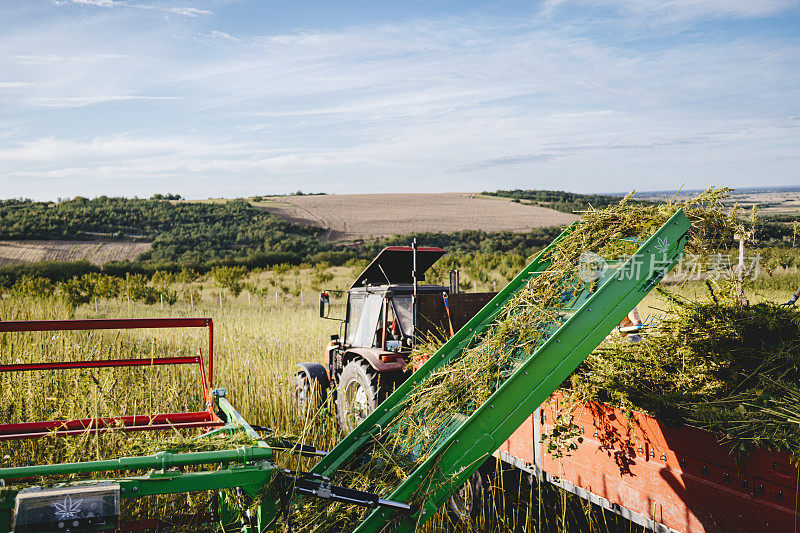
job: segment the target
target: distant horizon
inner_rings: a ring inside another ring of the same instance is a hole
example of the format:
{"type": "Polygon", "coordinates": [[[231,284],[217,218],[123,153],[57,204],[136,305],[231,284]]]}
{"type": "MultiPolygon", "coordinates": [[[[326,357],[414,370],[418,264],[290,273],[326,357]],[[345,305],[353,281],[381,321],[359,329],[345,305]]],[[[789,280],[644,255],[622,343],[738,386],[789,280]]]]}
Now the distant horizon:
{"type": "MultiPolygon", "coordinates": [[[[274,197],[295,196],[297,192],[302,192],[305,196],[317,195],[340,196],[361,194],[370,195],[431,194],[480,194],[484,192],[494,192],[487,189],[479,191],[471,190],[458,191],[454,190],[435,192],[353,192],[343,193],[319,191],[298,191],[285,193],[259,193],[240,196],[229,196],[189,197],[175,191],[165,191],[146,196],[130,195],[132,196],[103,194],[97,195],[79,195],[61,198],[45,199],[26,197],[12,197],[0,199],[4,201],[9,200],[29,200],[37,202],[52,202],[72,200],[77,197],[92,199],[104,196],[111,197],[118,197],[130,199],[150,199],[156,195],[179,195],[185,201],[221,200],[246,199],[256,197],[274,197]]],[[[765,186],[733,188],[735,193],[782,192],[800,192],[800,185],[763,185],[765,186]]],[[[581,192],[565,189],[521,189],[517,187],[509,189],[494,189],[494,191],[501,190],[538,190],[557,191],[585,195],[624,196],[630,192],[581,192]]],[[[650,196],[663,194],[668,195],[678,193],[677,189],[653,190],[636,190],[636,195],[646,195],[650,196]]],[[[679,193],[685,194],[702,192],[705,188],[692,189],[682,188],[679,193]]]]}

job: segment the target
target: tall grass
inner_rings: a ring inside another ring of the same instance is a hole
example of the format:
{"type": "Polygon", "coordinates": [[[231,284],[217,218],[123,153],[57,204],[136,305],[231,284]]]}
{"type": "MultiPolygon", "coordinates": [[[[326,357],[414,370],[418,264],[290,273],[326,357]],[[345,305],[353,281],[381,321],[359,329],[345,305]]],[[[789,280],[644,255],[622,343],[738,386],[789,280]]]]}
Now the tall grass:
{"type": "MultiPolygon", "coordinates": [[[[0,316],[4,320],[44,319],[208,316],[214,320],[215,387],[225,388],[232,404],[253,424],[268,426],[326,450],[332,448],[339,438],[331,408],[324,408],[307,421],[298,421],[292,414],[288,382],[300,361],[321,361],[328,335],[336,331],[336,323],[319,319],[311,302],[301,305],[298,298],[281,300],[277,306],[271,299],[228,298],[221,309],[215,299],[206,298],[192,307],[184,302],[164,307],[114,299],[73,308],[56,298],[15,296],[0,299],[0,316]]],[[[143,369],[111,369],[0,374],[0,420],[7,422],[202,409],[195,368],[147,367],[143,369]]],[[[455,524],[441,511],[423,530],[432,533],[470,529],[474,531],[628,531],[631,525],[598,509],[586,508],[581,500],[517,473],[486,476],[487,500],[475,525],[455,524]]],[[[0,363],[187,355],[206,350],[205,329],[168,329],[115,331],[27,333],[0,334],[0,363]]],[[[114,433],[0,443],[0,466],[11,466],[97,459],[150,452],[169,443],[170,435],[114,433]]],[[[126,500],[125,516],[154,515],[164,517],[208,506],[208,493],[155,499],[126,500]]],[[[278,459],[285,468],[310,469],[314,459],[295,460],[283,454],[278,459]]],[[[206,530],[219,530],[219,524],[195,525],[206,530]]]]}

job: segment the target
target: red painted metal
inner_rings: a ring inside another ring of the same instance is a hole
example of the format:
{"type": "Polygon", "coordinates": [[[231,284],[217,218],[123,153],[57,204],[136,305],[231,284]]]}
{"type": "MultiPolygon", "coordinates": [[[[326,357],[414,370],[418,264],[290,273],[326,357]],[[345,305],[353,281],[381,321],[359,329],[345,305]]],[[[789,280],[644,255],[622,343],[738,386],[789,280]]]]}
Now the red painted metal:
{"type": "Polygon", "coordinates": [[[213,320],[209,318],[133,318],[131,319],[91,319],[57,320],[15,321],[0,321],[0,332],[68,331],[73,330],[100,330],[123,329],[151,329],[189,327],[208,327],[208,386],[211,387],[213,380],[213,320]]]}
{"type": "Polygon", "coordinates": [[[155,415],[135,415],[67,420],[32,422],[0,425],[0,440],[17,440],[46,437],[50,435],[63,436],[83,434],[87,431],[100,432],[121,429],[127,431],[159,430],[175,428],[202,427],[218,426],[223,424],[213,412],[205,411],[193,412],[167,413],[155,415]]]}
{"type": "MultiPolygon", "coordinates": [[[[573,409],[574,421],[582,428],[583,442],[567,458],[555,459],[546,453],[544,445],[540,445],[541,460],[538,466],[548,473],[646,517],[680,532],[712,532],[795,531],[800,522],[797,505],[799,475],[788,454],[774,453],[761,449],[737,461],[713,433],[689,426],[671,427],[652,417],[637,412],[631,422],[621,410],[603,404],[587,403],[573,409]]],[[[534,425],[538,422],[530,417],[500,449],[525,464],[534,465],[534,425]]],[[[543,433],[551,428],[560,397],[556,395],[541,408],[543,433]]]]}
{"type": "Polygon", "coordinates": [[[60,320],[10,321],[0,321],[0,332],[47,331],[92,330],[131,329],[147,329],[185,327],[206,327],[213,321],[209,318],[133,318],[129,319],[82,319],[60,320]]]}
{"type": "Polygon", "coordinates": [[[130,359],[108,360],[56,362],[39,363],[0,365],[0,372],[30,371],[39,370],[90,368],[120,367],[141,366],[177,365],[184,364],[201,364],[201,358],[198,356],[186,356],[184,357],[170,357],[143,359],[130,359]]]}
{"type": "Polygon", "coordinates": [[[200,385],[205,402],[206,410],[197,412],[169,413],[150,415],[135,415],[66,420],[30,422],[13,424],[0,424],[0,440],[38,438],[50,435],[64,436],[81,434],[87,431],[104,432],[118,429],[127,431],[166,430],[176,428],[207,427],[219,426],[223,423],[214,412],[210,391],[213,368],[213,321],[209,318],[156,318],[133,319],[50,320],[46,321],[0,321],[0,332],[16,332],[127,329],[142,329],[184,327],[207,327],[209,332],[208,375],[207,380],[201,350],[199,356],[165,357],[153,358],[6,364],[0,366],[0,372],[146,366],[198,364],[200,385]]]}

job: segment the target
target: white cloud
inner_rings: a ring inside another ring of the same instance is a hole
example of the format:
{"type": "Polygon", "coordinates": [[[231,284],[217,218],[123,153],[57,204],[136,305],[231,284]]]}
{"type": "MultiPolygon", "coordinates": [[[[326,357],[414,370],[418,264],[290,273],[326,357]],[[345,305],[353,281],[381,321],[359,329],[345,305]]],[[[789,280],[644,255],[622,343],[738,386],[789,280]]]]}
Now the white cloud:
{"type": "Polygon", "coordinates": [[[74,4],[83,5],[102,7],[112,7],[125,5],[125,3],[114,0],[72,0],[74,4]]]}
{"type": "MultiPolygon", "coordinates": [[[[212,11],[208,10],[186,7],[177,7],[175,8],[171,8],[161,9],[166,11],[182,15],[192,17],[203,15],[211,15],[212,11]]],[[[141,7],[151,9],[160,9],[153,6],[132,6],[135,7],[141,7]]]]}
{"type": "Polygon", "coordinates": [[[620,13],[638,16],[640,23],[661,21],[671,22],[684,21],[689,19],[726,17],[745,18],[757,18],[774,15],[800,6],[799,0],[601,0],[597,1],[583,0],[545,0],[538,16],[549,17],[557,15],[561,9],[571,5],[589,7],[603,6],[615,9],[620,13]]]}
{"type": "Polygon", "coordinates": [[[212,30],[210,34],[212,39],[216,39],[224,41],[229,41],[235,43],[240,43],[242,40],[229,34],[228,33],[214,30],[212,30]]]}
{"type": "Polygon", "coordinates": [[[28,88],[33,86],[33,83],[27,82],[0,82],[0,89],[11,89],[28,88]]]}
{"type": "Polygon", "coordinates": [[[120,0],[72,0],[73,4],[88,6],[111,8],[115,8],[119,7],[150,10],[172,13],[190,17],[194,17],[202,15],[209,15],[213,13],[209,10],[187,7],[176,7],[157,5],[141,4],[120,0]]]}
{"type": "Polygon", "coordinates": [[[174,100],[178,97],[162,96],[117,95],[96,95],[94,96],[72,97],[59,97],[31,98],[27,99],[27,104],[32,107],[51,108],[74,108],[94,105],[104,103],[130,101],[161,101],[174,100]]]}

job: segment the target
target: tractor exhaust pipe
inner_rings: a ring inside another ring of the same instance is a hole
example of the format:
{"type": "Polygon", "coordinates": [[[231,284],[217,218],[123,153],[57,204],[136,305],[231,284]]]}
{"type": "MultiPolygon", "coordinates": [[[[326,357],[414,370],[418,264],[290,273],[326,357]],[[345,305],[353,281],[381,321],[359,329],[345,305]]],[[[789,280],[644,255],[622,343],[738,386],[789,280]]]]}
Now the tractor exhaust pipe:
{"type": "Polygon", "coordinates": [[[414,238],[412,242],[412,280],[413,284],[412,303],[412,328],[413,332],[412,339],[412,348],[416,347],[417,331],[417,322],[418,300],[417,288],[418,286],[417,259],[417,249],[418,247],[416,238],[414,238]]]}

